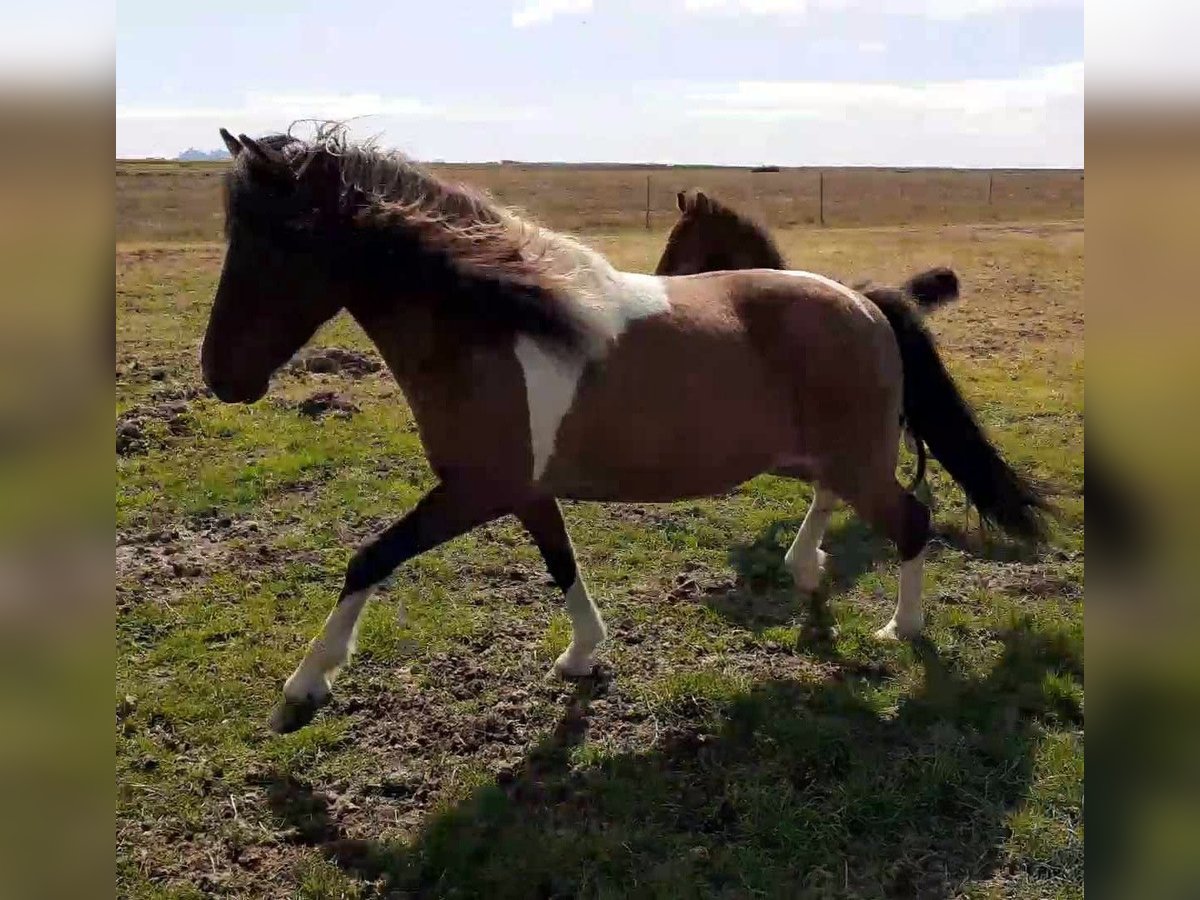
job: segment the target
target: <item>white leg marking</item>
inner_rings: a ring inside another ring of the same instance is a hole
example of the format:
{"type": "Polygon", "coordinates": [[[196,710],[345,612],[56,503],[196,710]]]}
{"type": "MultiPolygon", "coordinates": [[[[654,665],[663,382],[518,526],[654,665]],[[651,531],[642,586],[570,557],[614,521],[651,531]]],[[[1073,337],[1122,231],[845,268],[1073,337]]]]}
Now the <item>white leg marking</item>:
{"type": "Polygon", "coordinates": [[[532,458],[532,478],[535,482],[543,475],[552,455],[559,425],[571,406],[584,365],[583,360],[546,350],[535,339],[520,334],[515,341],[514,351],[523,370],[526,386],[529,415],[532,458]]]}
{"type": "Polygon", "coordinates": [[[819,547],[836,505],[836,496],[818,486],[811,505],[792,545],[785,555],[785,563],[791,571],[798,589],[805,592],[815,591],[819,585],[827,556],[819,547]]]}
{"type": "Polygon", "coordinates": [[[372,587],[341,599],[327,617],[321,633],[312,641],[306,654],[283,688],[285,700],[296,702],[308,699],[322,701],[329,695],[334,677],[339,669],[346,664],[354,650],[359,620],[369,598],[376,588],[372,587]]]}
{"type": "Polygon", "coordinates": [[[593,651],[606,638],[606,629],[598,609],[591,599],[582,576],[577,576],[576,580],[565,596],[566,608],[572,624],[572,641],[554,664],[554,671],[562,675],[579,676],[590,674],[594,667],[593,651]]]}
{"type": "Polygon", "coordinates": [[[894,614],[890,622],[875,633],[877,638],[890,640],[901,639],[913,639],[919,636],[923,628],[924,620],[922,606],[923,565],[925,552],[923,551],[915,557],[901,564],[898,603],[894,614]]]}

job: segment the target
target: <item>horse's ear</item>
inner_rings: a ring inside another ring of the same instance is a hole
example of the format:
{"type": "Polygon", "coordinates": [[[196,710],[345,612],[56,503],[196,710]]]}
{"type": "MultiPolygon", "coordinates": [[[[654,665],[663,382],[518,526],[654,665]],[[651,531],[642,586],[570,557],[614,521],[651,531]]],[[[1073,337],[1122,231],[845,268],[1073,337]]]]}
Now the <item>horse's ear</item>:
{"type": "Polygon", "coordinates": [[[222,127],[219,132],[231,157],[236,158],[244,148],[238,141],[229,131],[222,127]]]}
{"type": "Polygon", "coordinates": [[[688,197],[685,191],[679,191],[677,194],[677,207],[680,213],[686,213],[688,210],[688,197]]]}
{"type": "Polygon", "coordinates": [[[697,191],[694,200],[694,211],[698,214],[707,215],[712,213],[712,202],[708,196],[702,191],[697,191]]]}
{"type": "Polygon", "coordinates": [[[256,160],[263,163],[280,166],[287,166],[286,158],[276,149],[263,145],[243,133],[237,137],[243,148],[256,160]]]}

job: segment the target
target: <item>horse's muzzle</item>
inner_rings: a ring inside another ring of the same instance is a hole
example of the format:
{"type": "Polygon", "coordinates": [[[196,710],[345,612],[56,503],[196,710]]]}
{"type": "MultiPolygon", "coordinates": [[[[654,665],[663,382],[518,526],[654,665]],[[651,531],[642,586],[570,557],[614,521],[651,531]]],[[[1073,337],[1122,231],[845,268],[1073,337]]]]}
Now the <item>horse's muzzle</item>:
{"type": "Polygon", "coordinates": [[[253,383],[242,383],[213,376],[205,371],[204,376],[205,382],[219,400],[225,403],[234,403],[251,404],[259,400],[267,393],[269,381],[265,381],[253,383]]]}

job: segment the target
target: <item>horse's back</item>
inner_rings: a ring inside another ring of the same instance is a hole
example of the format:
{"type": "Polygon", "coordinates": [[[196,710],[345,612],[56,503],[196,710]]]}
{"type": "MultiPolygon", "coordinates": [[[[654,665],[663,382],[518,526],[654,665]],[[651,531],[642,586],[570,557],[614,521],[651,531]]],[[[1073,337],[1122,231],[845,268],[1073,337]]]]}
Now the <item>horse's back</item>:
{"type": "Polygon", "coordinates": [[[647,499],[718,492],[770,468],[799,459],[846,452],[846,445],[858,440],[874,446],[887,419],[899,420],[899,356],[885,320],[865,299],[863,307],[822,281],[775,272],[751,272],[666,279],[667,310],[630,323],[604,356],[581,377],[571,408],[563,415],[547,477],[561,495],[597,499],[619,496],[647,499]]]}
{"type": "Polygon", "coordinates": [[[803,447],[827,456],[838,453],[838,445],[850,440],[876,446],[876,428],[894,428],[899,419],[902,399],[903,367],[894,333],[880,309],[857,292],[831,279],[809,273],[772,270],[741,270],[673,279],[668,293],[673,299],[686,297],[685,304],[727,306],[725,316],[732,317],[777,384],[789,391],[803,447]]]}
{"type": "Polygon", "coordinates": [[[875,373],[886,383],[899,384],[901,380],[899,351],[889,324],[878,307],[858,292],[827,277],[806,272],[759,269],[712,273],[668,279],[668,292],[672,305],[713,321],[734,323],[762,354],[782,357],[780,362],[795,373],[797,364],[815,377],[836,378],[848,376],[847,369],[859,369],[859,374],[875,382],[875,373]]]}

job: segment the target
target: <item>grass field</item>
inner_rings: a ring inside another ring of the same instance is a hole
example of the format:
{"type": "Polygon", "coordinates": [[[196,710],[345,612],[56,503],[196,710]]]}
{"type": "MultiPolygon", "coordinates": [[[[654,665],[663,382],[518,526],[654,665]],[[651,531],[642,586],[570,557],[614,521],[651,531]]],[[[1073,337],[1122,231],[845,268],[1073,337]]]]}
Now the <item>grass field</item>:
{"type": "MultiPolygon", "coordinates": [[[[780,558],[811,496],[806,486],[765,476],[712,501],[663,505],[566,505],[567,524],[611,631],[600,676],[575,685],[543,680],[570,627],[533,547],[508,519],[408,564],[366,614],[358,654],[339,680],[335,701],[309,729],[281,738],[264,725],[280,686],[331,606],[353,545],[403,513],[432,482],[407,407],[354,325],[342,317],[318,336],[317,345],[350,351],[279,374],[268,398],[251,408],[222,406],[203,391],[195,357],[221,261],[216,178],[208,168],[128,164],[118,169],[117,278],[117,894],[123,897],[256,896],[317,898],[395,896],[515,897],[1083,896],[1083,230],[1080,209],[1046,189],[1009,222],[779,230],[779,242],[793,265],[838,276],[893,280],[926,265],[952,264],[963,279],[964,299],[932,320],[950,368],[1009,457],[1055,487],[1062,515],[1049,546],[1033,552],[964,530],[961,494],[934,465],[938,533],[927,565],[928,641],[884,646],[870,636],[890,615],[897,573],[893,551],[841,510],[825,543],[833,562],[825,600],[839,631],[831,639],[808,625],[823,618],[793,591],[780,558]]],[[[576,229],[625,269],[650,270],[663,246],[671,190],[653,232],[605,224],[607,196],[619,194],[630,173],[531,169],[528,201],[514,185],[508,198],[532,208],[555,202],[546,219],[576,229]],[[563,195],[538,201],[548,178],[563,195]]],[[[863,187],[854,221],[869,222],[872,195],[863,187]]],[[[893,222],[898,208],[883,201],[879,220],[893,222]]]]}
{"type": "MultiPolygon", "coordinates": [[[[486,187],[504,202],[521,207],[553,229],[616,230],[644,227],[648,177],[652,226],[668,228],[676,215],[675,192],[695,187],[704,188],[775,227],[812,226],[819,221],[819,171],[814,169],[785,169],[776,173],[756,173],[733,168],[549,166],[513,163],[502,165],[441,164],[432,167],[444,177],[486,187]]],[[[831,227],[995,222],[1077,220],[1083,217],[1084,173],[1072,170],[1012,170],[1008,171],[825,169],[825,223],[831,227]]],[[[116,165],[117,240],[220,240],[222,223],[221,176],[228,164],[122,161],[116,165]]]]}

